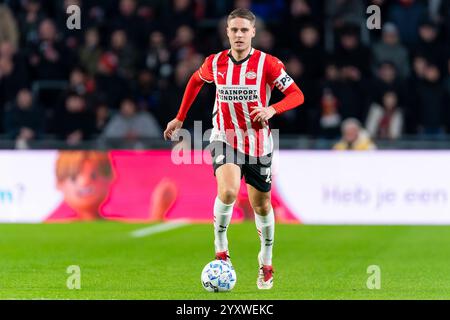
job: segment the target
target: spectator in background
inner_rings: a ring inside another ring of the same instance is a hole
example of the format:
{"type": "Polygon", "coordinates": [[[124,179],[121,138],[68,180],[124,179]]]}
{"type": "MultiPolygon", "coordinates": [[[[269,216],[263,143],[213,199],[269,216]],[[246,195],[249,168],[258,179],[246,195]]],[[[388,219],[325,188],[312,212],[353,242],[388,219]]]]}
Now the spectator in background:
{"type": "Polygon", "coordinates": [[[405,121],[405,132],[413,134],[417,134],[419,129],[420,115],[420,107],[419,96],[417,90],[420,83],[424,81],[425,75],[425,71],[428,63],[424,56],[417,55],[413,57],[412,62],[412,72],[410,77],[407,83],[408,103],[405,107],[404,111],[405,121]]]}
{"type": "Polygon", "coordinates": [[[195,13],[194,6],[192,0],[172,0],[170,8],[166,14],[165,20],[165,29],[168,30],[168,34],[173,37],[179,28],[184,25],[192,28],[195,26],[195,13]]]}
{"type": "Polygon", "coordinates": [[[94,94],[94,86],[93,79],[89,78],[84,70],[80,67],[74,67],[70,73],[69,78],[69,82],[65,90],[62,92],[60,100],[58,103],[59,105],[63,105],[68,95],[76,94],[84,98],[88,106],[93,105],[96,101],[96,94],[94,94]]]}
{"type": "Polygon", "coordinates": [[[304,26],[299,30],[298,35],[298,40],[294,43],[296,43],[296,52],[301,60],[304,64],[305,70],[305,78],[312,79],[316,80],[323,76],[323,66],[325,62],[325,58],[324,51],[323,47],[321,43],[320,33],[316,25],[312,24],[304,24],[304,26]]]}
{"type": "Polygon", "coordinates": [[[15,47],[12,43],[8,41],[3,41],[5,42],[0,42],[0,56],[3,57],[10,59],[14,59],[19,58],[18,48],[15,47]]]}
{"type": "Polygon", "coordinates": [[[26,67],[22,60],[11,43],[7,42],[0,43],[0,110],[7,102],[15,100],[17,94],[22,87],[29,85],[29,79],[26,67]]]}
{"type": "Polygon", "coordinates": [[[430,62],[437,65],[441,70],[444,70],[445,58],[445,46],[438,38],[438,29],[436,25],[432,22],[427,19],[420,23],[419,30],[419,35],[420,39],[419,43],[415,49],[415,54],[420,55],[426,58],[430,62]]]}
{"type": "Polygon", "coordinates": [[[94,131],[96,135],[100,135],[105,129],[111,118],[111,111],[106,103],[100,102],[94,107],[95,119],[95,127],[94,131]]]}
{"type": "Polygon", "coordinates": [[[40,138],[44,131],[44,113],[41,108],[34,103],[32,94],[30,90],[25,87],[18,92],[15,103],[11,103],[7,109],[5,115],[5,131],[8,138],[16,141],[16,148],[27,148],[30,141],[40,138]]]}
{"type": "Polygon", "coordinates": [[[109,28],[109,32],[112,33],[112,31],[120,29],[125,31],[127,37],[134,46],[139,46],[146,41],[146,35],[148,31],[143,20],[141,16],[138,15],[138,5],[137,0],[120,0],[119,5],[119,13],[112,19],[107,19],[110,23],[109,28]]]}
{"type": "Polygon", "coordinates": [[[262,30],[258,31],[258,39],[256,43],[254,45],[257,49],[270,54],[274,55],[275,53],[275,40],[273,35],[269,30],[265,29],[266,30],[262,30]]]}
{"type": "Polygon", "coordinates": [[[321,79],[322,85],[322,89],[325,88],[330,88],[332,92],[337,92],[338,89],[340,85],[340,78],[341,76],[340,71],[335,61],[331,58],[329,58],[326,62],[324,69],[324,77],[325,78],[321,79]]]}
{"type": "Polygon", "coordinates": [[[155,31],[150,34],[149,39],[149,43],[147,51],[144,55],[144,60],[142,65],[146,68],[150,70],[159,77],[166,78],[171,77],[173,70],[171,63],[171,52],[168,47],[166,43],[166,39],[164,34],[160,31],[155,31]]]}
{"type": "Polygon", "coordinates": [[[372,53],[373,59],[372,64],[374,68],[378,66],[381,62],[388,61],[395,65],[395,66],[398,71],[398,76],[403,79],[405,79],[409,76],[410,72],[409,55],[407,50],[399,41],[398,29],[394,24],[389,22],[384,24],[382,34],[382,38],[379,42],[374,45],[372,49],[372,53]]]}
{"type": "Polygon", "coordinates": [[[382,61],[378,66],[376,72],[376,77],[373,81],[371,87],[370,93],[371,93],[370,99],[380,105],[382,104],[382,98],[386,92],[391,91],[395,92],[399,100],[399,103],[403,105],[407,103],[407,91],[405,81],[397,76],[397,70],[394,64],[389,61],[382,61]]]}
{"type": "Polygon", "coordinates": [[[72,93],[66,97],[64,108],[56,113],[56,134],[62,139],[64,139],[69,146],[78,146],[84,141],[86,141],[90,139],[94,131],[94,116],[88,111],[85,100],[82,96],[72,93]]]}
{"type": "Polygon", "coordinates": [[[119,109],[120,101],[130,94],[130,88],[126,79],[117,73],[118,61],[117,57],[113,54],[109,52],[105,52],[100,58],[98,65],[98,73],[95,78],[95,82],[96,92],[99,99],[106,102],[110,108],[117,110],[119,109]]]}
{"type": "Polygon", "coordinates": [[[190,26],[186,25],[182,25],[177,29],[175,38],[172,42],[172,49],[174,53],[174,57],[176,62],[178,62],[189,59],[193,55],[197,52],[194,43],[194,39],[195,35],[194,31],[190,26]]]}
{"type": "MultiPolygon", "coordinates": [[[[306,76],[306,66],[303,60],[299,59],[297,55],[292,55],[283,61],[285,61],[286,71],[291,76],[295,83],[302,83],[302,91],[307,98],[301,108],[295,108],[288,113],[284,113],[278,116],[276,121],[280,120],[276,126],[277,127],[283,127],[283,132],[289,133],[313,135],[317,133],[316,131],[318,115],[318,107],[320,92],[320,85],[318,80],[306,76]],[[285,118],[290,120],[286,125],[282,122],[285,118]]],[[[274,101],[280,101],[284,95],[277,90],[273,91],[274,101]]]]}
{"type": "Polygon", "coordinates": [[[418,33],[418,29],[420,21],[426,16],[427,12],[425,5],[421,1],[415,0],[394,0],[394,2],[390,5],[388,13],[388,20],[394,23],[398,27],[401,41],[404,44],[410,49],[417,45],[419,41],[418,33]]]}
{"type": "Polygon", "coordinates": [[[376,147],[369,137],[366,131],[361,127],[361,123],[356,119],[352,118],[347,118],[342,124],[341,128],[342,134],[342,138],[339,142],[334,145],[333,150],[371,150],[376,149],[376,147]]]}
{"type": "Polygon", "coordinates": [[[19,35],[17,23],[11,11],[7,5],[0,4],[0,43],[4,42],[8,42],[12,44],[14,48],[18,48],[19,42],[19,35]]]}
{"type": "Polygon", "coordinates": [[[148,70],[144,70],[139,73],[136,86],[134,89],[134,96],[139,109],[142,110],[148,111],[156,115],[158,112],[160,107],[163,107],[159,103],[159,91],[157,85],[157,80],[154,74],[148,70]]]}
{"type": "Polygon", "coordinates": [[[89,91],[88,84],[88,79],[83,69],[79,67],[75,67],[70,73],[69,78],[69,82],[68,89],[66,89],[70,92],[73,92],[81,96],[85,96],[88,92],[89,91]]]}
{"type": "Polygon", "coordinates": [[[446,115],[445,92],[441,82],[441,76],[439,68],[435,65],[430,63],[427,63],[424,68],[423,73],[423,77],[418,80],[416,88],[417,96],[419,119],[419,131],[424,137],[439,138],[444,134],[444,128],[446,115]]]}
{"type": "Polygon", "coordinates": [[[346,25],[350,24],[360,26],[365,22],[365,18],[364,14],[365,10],[364,2],[359,0],[325,0],[325,11],[327,16],[331,21],[333,28],[338,29],[342,28],[346,25]]]}
{"type": "Polygon", "coordinates": [[[335,93],[341,102],[340,109],[340,113],[343,118],[354,117],[361,120],[365,118],[366,100],[367,93],[365,92],[364,81],[370,67],[369,60],[369,52],[367,48],[361,45],[359,38],[354,27],[348,26],[343,31],[340,38],[340,48],[335,52],[334,59],[339,70],[339,84],[336,89],[335,93]]]}
{"type": "Polygon", "coordinates": [[[130,80],[134,78],[137,59],[137,54],[134,48],[128,41],[127,35],[124,30],[119,29],[114,31],[111,36],[110,45],[110,51],[117,57],[118,61],[117,72],[125,78],[130,80]]]}
{"type": "Polygon", "coordinates": [[[384,94],[382,106],[376,103],[371,104],[366,122],[366,127],[369,134],[372,138],[381,139],[397,139],[401,137],[403,126],[403,115],[401,110],[398,105],[398,99],[395,92],[389,91],[384,94]]]}
{"type": "MultiPolygon", "coordinates": [[[[287,38],[291,43],[297,40],[298,34],[301,29],[305,23],[316,23],[320,22],[319,16],[317,12],[314,12],[314,1],[302,0],[292,0],[290,3],[288,15],[284,17],[283,21],[288,23],[288,27],[286,31],[290,33],[289,37],[287,38]]],[[[285,43],[288,45],[290,43],[285,43]]]]}
{"type": "Polygon", "coordinates": [[[88,27],[95,27],[99,29],[101,33],[109,33],[107,21],[111,21],[116,18],[117,14],[119,1],[118,0],[112,1],[103,0],[99,1],[93,0],[83,0],[83,6],[84,10],[83,19],[86,19],[88,27]]]}
{"type": "Polygon", "coordinates": [[[336,139],[339,135],[342,118],[338,111],[339,103],[338,99],[334,94],[329,88],[325,88],[322,95],[320,103],[321,108],[320,125],[320,131],[319,133],[322,138],[331,139],[336,139]]]}
{"type": "Polygon", "coordinates": [[[21,34],[21,45],[25,47],[29,46],[34,45],[39,42],[39,38],[38,31],[39,25],[46,17],[41,4],[39,0],[26,0],[22,2],[23,10],[19,13],[18,18],[21,34]]]}
{"type": "Polygon", "coordinates": [[[325,21],[324,25],[325,29],[325,44],[328,50],[332,50],[336,44],[334,39],[339,38],[339,34],[344,30],[348,28],[349,25],[354,26],[356,32],[358,36],[364,32],[367,34],[365,23],[365,12],[366,5],[365,1],[355,0],[325,0],[324,3],[325,21]]]}
{"type": "Polygon", "coordinates": [[[79,53],[79,60],[81,65],[87,72],[89,76],[94,76],[96,73],[99,60],[102,54],[102,49],[100,46],[99,41],[100,39],[98,29],[94,28],[86,30],[84,45],[80,48],[79,53]]]}
{"type": "Polygon", "coordinates": [[[125,140],[125,142],[135,142],[140,139],[151,138],[160,138],[162,131],[156,119],[149,113],[145,111],[138,111],[135,101],[133,99],[127,98],[121,101],[120,112],[112,118],[105,128],[102,137],[106,139],[118,139],[125,140]]]}
{"type": "Polygon", "coordinates": [[[353,69],[352,73],[357,73],[359,74],[358,78],[369,75],[371,58],[370,55],[370,51],[365,45],[361,44],[357,27],[351,25],[347,25],[341,31],[339,38],[339,44],[335,52],[335,60],[339,67],[350,67],[353,69]]]}
{"type": "Polygon", "coordinates": [[[62,80],[66,78],[68,74],[68,68],[73,62],[68,51],[66,51],[63,44],[58,40],[56,27],[52,20],[46,19],[39,24],[39,41],[32,49],[29,62],[32,68],[34,79],[57,80],[62,80]]]}

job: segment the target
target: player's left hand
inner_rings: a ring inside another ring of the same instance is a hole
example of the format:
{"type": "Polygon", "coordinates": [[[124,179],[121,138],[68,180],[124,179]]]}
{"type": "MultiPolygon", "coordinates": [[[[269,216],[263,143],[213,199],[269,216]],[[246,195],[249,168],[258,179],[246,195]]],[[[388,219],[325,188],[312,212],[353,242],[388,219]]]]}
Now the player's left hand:
{"type": "Polygon", "coordinates": [[[253,120],[255,122],[257,121],[264,122],[268,120],[273,117],[276,113],[275,109],[271,106],[269,107],[265,107],[256,106],[252,107],[253,110],[250,114],[250,116],[257,114],[256,115],[253,120]]]}

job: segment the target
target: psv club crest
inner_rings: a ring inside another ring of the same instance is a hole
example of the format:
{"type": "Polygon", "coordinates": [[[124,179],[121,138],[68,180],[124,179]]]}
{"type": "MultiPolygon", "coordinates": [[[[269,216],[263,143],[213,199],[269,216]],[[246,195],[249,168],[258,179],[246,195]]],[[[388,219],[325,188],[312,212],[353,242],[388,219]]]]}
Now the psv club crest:
{"type": "Polygon", "coordinates": [[[257,75],[254,71],[250,71],[246,73],[245,76],[247,79],[251,80],[256,78],[257,76],[257,75]]]}

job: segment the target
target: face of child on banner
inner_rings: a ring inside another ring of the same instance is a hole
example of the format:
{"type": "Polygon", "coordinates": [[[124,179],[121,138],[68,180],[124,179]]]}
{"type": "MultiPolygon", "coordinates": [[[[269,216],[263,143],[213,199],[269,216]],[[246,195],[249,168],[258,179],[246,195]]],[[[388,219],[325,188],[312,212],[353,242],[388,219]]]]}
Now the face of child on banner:
{"type": "Polygon", "coordinates": [[[96,151],[61,151],[56,165],[57,187],[63,194],[65,203],[78,214],[80,220],[92,220],[100,218],[99,208],[101,204],[107,196],[112,179],[112,172],[110,162],[107,153],[96,151]]]}

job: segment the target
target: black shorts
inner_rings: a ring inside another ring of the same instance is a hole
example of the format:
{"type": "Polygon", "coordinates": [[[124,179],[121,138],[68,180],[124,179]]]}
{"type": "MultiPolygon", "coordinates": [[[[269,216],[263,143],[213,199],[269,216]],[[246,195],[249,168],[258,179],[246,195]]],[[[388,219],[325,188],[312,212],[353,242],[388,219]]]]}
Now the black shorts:
{"type": "Polygon", "coordinates": [[[253,157],[245,154],[235,149],[231,146],[221,141],[213,141],[208,147],[210,150],[213,162],[214,174],[219,167],[226,163],[233,163],[239,166],[241,170],[241,179],[245,176],[245,182],[262,192],[269,192],[271,189],[271,171],[272,153],[261,157],[253,157]]]}

